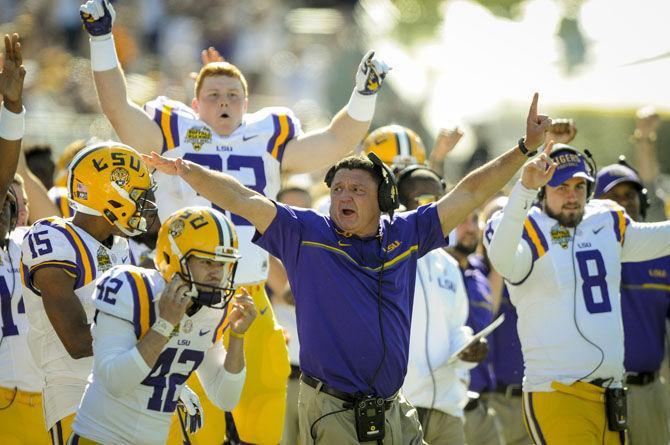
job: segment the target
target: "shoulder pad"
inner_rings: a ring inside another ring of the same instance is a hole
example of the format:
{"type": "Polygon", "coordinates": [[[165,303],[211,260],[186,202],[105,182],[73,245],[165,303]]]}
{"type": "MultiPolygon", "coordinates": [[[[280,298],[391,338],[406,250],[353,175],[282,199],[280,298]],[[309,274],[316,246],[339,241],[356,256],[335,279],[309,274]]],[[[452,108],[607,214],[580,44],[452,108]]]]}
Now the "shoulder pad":
{"type": "Polygon", "coordinates": [[[157,297],[163,289],[164,281],[157,271],[129,265],[114,266],[102,275],[97,281],[95,290],[91,297],[97,310],[125,320],[133,324],[137,339],[146,334],[156,319],[157,313],[156,303],[157,297]]]}

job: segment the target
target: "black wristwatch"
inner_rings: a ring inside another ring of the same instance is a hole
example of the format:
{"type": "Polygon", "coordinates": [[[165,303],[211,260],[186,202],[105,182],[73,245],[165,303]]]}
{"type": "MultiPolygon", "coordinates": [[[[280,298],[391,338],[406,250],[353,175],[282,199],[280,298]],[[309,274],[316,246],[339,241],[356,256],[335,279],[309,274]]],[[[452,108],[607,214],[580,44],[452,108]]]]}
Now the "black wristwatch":
{"type": "Polygon", "coordinates": [[[536,148],[533,152],[529,151],[525,144],[525,137],[523,137],[518,140],[518,147],[522,154],[523,154],[527,157],[532,157],[536,155],[538,152],[536,148]]]}

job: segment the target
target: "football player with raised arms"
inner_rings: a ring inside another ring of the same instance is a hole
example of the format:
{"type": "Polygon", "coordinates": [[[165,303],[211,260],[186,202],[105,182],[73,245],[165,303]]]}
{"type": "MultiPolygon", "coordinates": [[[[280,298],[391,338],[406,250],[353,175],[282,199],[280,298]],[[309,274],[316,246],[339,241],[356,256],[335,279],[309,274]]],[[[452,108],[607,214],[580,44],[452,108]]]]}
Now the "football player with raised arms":
{"type": "Polygon", "coordinates": [[[93,371],[74,423],[70,443],[163,444],[167,438],[171,419],[186,380],[195,370],[210,400],[222,409],[231,410],[239,399],[245,379],[245,369],[243,345],[244,335],[256,316],[256,309],[251,298],[244,289],[229,303],[235,292],[233,285],[238,260],[237,237],[232,223],[220,212],[209,207],[187,207],[168,217],[159,230],[156,256],[157,270],[127,265],[113,267],[100,278],[92,301],[98,312],[92,327],[94,358],[93,371]],[[224,348],[222,337],[224,330],[230,331],[229,347],[224,348]]]}
{"type": "MultiPolygon", "coordinates": [[[[254,113],[248,113],[248,91],[246,79],[236,66],[226,62],[209,63],[202,67],[196,78],[194,96],[190,106],[161,96],[140,107],[128,100],[125,79],[117,58],[112,33],[115,12],[108,0],[89,0],[80,9],[84,26],[91,37],[91,65],[101,107],[122,141],[147,154],[154,150],[170,158],[182,158],[216,171],[226,172],[261,194],[274,199],[280,187],[280,174],[308,172],[330,165],[355,148],[365,135],[374,113],[377,92],[389,68],[370,51],[364,57],[356,73],[355,88],[347,105],[335,115],[328,126],[303,135],[299,121],[289,109],[281,107],[264,108],[254,113]]],[[[283,334],[276,321],[264,288],[269,262],[267,253],[250,242],[255,230],[248,221],[232,213],[231,218],[239,233],[241,257],[237,281],[247,288],[259,310],[259,318],[246,339],[247,383],[238,407],[233,413],[241,440],[254,443],[278,443],[281,436],[285,408],[286,386],[290,368],[283,334]],[[258,416],[259,411],[269,415],[258,416]]],[[[159,189],[156,197],[162,221],[175,210],[193,204],[215,206],[183,182],[158,174],[156,178],[159,189]]]]}
{"type": "Polygon", "coordinates": [[[589,200],[594,180],[594,169],[589,167],[586,157],[570,145],[556,144],[550,155],[537,158],[525,167],[502,213],[497,213],[488,223],[484,241],[492,265],[507,281],[510,297],[518,313],[517,327],[524,358],[523,407],[527,428],[535,443],[619,444],[624,442],[625,414],[625,398],[621,391],[624,374],[624,336],[622,324],[620,288],[622,261],[642,261],[668,255],[670,251],[670,223],[640,223],[630,219],[622,207],[609,200],[589,200]],[[532,205],[540,190],[540,207],[532,205]]]}
{"type": "Polygon", "coordinates": [[[126,236],[134,236],[146,229],[145,212],[155,209],[152,202],[146,200],[146,194],[154,185],[151,175],[138,153],[134,149],[119,143],[108,141],[90,146],[78,153],[69,165],[68,198],[77,211],[72,219],[53,217],[37,221],[26,235],[22,244],[21,267],[24,300],[30,325],[28,344],[32,354],[45,377],[43,399],[46,427],[50,432],[54,444],[64,443],[83,393],[87,378],[92,368],[92,341],[90,329],[95,310],[91,296],[95,288],[95,279],[114,265],[129,263],[129,250],[126,236]]]}

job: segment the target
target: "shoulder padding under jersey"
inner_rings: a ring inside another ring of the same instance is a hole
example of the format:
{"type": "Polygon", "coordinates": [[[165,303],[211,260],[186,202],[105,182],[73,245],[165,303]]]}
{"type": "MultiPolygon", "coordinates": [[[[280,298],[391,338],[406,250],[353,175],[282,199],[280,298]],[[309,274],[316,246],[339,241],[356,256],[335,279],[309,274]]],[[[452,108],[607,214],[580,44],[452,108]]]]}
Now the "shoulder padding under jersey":
{"type": "Polygon", "coordinates": [[[156,300],[164,288],[164,281],[158,271],[129,265],[114,266],[102,275],[97,282],[96,289],[92,296],[94,304],[97,310],[125,320],[133,324],[136,336],[138,339],[145,335],[151,327],[157,316],[156,300]]]}

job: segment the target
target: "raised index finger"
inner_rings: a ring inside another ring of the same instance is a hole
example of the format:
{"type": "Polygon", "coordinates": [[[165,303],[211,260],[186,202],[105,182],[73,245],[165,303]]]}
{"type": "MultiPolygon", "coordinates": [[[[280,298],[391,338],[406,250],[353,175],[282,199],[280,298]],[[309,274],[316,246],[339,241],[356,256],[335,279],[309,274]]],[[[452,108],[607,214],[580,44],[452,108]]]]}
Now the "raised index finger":
{"type": "Polygon", "coordinates": [[[539,95],[537,92],[535,92],[530,106],[528,117],[529,120],[535,121],[537,117],[537,107],[539,95]]]}
{"type": "Polygon", "coordinates": [[[552,140],[548,143],[547,143],[543,151],[543,153],[549,156],[552,150],[554,145],[554,141],[552,140]]]}
{"type": "Polygon", "coordinates": [[[12,36],[12,49],[15,63],[19,67],[22,63],[21,49],[21,45],[19,41],[19,36],[16,32],[12,36]]]}

